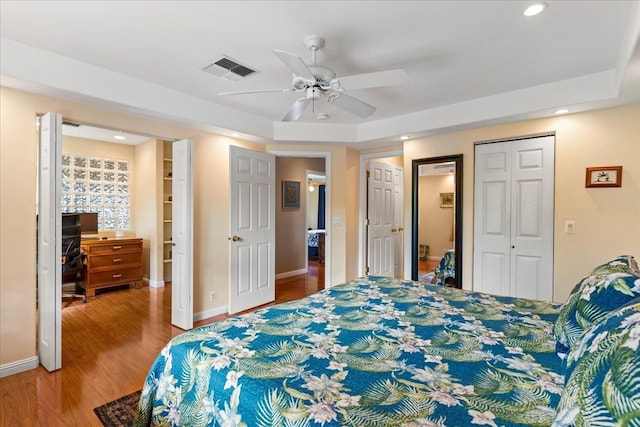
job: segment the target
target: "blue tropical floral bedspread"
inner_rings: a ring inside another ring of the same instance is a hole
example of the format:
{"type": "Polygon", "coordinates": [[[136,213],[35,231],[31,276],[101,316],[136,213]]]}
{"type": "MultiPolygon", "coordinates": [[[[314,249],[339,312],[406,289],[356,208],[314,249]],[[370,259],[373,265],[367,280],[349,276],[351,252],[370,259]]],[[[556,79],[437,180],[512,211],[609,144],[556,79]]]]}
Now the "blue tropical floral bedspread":
{"type": "Polygon", "coordinates": [[[551,328],[561,305],[529,300],[494,296],[421,283],[378,277],[367,277],[342,284],[300,300],[279,305],[191,330],[172,339],[156,359],[145,382],[135,425],[244,426],[474,426],[549,426],[553,421],[563,385],[562,364],[556,353],[551,328]]]}

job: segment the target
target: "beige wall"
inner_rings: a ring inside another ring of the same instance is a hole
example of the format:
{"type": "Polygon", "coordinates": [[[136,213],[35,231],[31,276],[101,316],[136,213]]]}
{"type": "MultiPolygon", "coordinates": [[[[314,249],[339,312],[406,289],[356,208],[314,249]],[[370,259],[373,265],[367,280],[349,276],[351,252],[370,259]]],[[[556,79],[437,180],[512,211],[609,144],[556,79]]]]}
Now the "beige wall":
{"type": "Polygon", "coordinates": [[[306,184],[307,178],[307,170],[325,171],[325,158],[276,157],[276,205],[275,209],[276,229],[276,252],[275,271],[276,275],[305,269],[307,264],[305,258],[307,242],[307,197],[308,193],[306,184]],[[300,208],[282,208],[282,182],[286,181],[296,181],[300,183],[300,208]]]}
{"type": "Polygon", "coordinates": [[[136,237],[143,238],[143,251],[144,255],[143,274],[154,285],[162,284],[163,278],[162,247],[162,237],[159,233],[162,229],[162,168],[163,142],[155,139],[135,146],[135,166],[132,170],[134,179],[132,197],[135,201],[133,208],[133,230],[136,237]]]}
{"type": "MultiPolygon", "coordinates": [[[[474,142],[485,141],[552,132],[556,133],[556,153],[554,235],[554,301],[564,301],[577,281],[597,265],[621,254],[640,255],[640,103],[628,106],[489,127],[434,136],[408,141],[404,144],[405,171],[410,170],[412,160],[460,153],[464,154],[463,187],[463,285],[467,290],[472,288],[474,142]],[[585,188],[585,168],[589,166],[623,165],[622,188],[596,189],[585,188]],[[568,220],[576,220],[576,234],[564,234],[564,223],[568,220]]],[[[405,199],[405,224],[411,225],[411,192],[407,191],[405,199]]],[[[410,188],[411,176],[405,172],[405,188],[410,188]]]]}
{"type": "Polygon", "coordinates": [[[452,232],[454,219],[454,208],[442,208],[440,205],[440,193],[453,193],[455,190],[454,179],[454,175],[436,175],[434,176],[423,176],[419,178],[419,194],[418,198],[419,202],[419,243],[429,245],[429,259],[439,260],[443,255],[445,251],[453,248],[452,232]]]}

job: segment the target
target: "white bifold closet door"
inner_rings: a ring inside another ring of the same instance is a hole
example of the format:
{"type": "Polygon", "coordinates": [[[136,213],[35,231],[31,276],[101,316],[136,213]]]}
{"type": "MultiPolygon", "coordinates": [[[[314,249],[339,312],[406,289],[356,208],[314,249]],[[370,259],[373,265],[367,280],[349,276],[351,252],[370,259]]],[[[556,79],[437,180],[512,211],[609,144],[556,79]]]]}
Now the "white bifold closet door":
{"type": "Polygon", "coordinates": [[[475,145],[474,241],[474,290],[493,294],[550,301],[553,297],[553,223],[554,201],[554,154],[555,140],[554,135],[475,145]]]}

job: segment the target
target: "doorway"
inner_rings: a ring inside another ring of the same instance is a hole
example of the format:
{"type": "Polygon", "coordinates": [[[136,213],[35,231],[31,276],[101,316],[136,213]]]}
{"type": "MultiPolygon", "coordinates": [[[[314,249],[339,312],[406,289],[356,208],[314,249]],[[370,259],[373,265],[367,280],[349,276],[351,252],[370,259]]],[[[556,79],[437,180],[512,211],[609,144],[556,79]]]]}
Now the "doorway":
{"type": "MultiPolygon", "coordinates": [[[[123,160],[119,154],[105,153],[102,147],[90,152],[63,156],[63,134],[76,140],[76,146],[91,145],[91,141],[113,142],[113,139],[129,138],[129,144],[154,139],[165,139],[149,135],[137,134],[64,120],[59,114],[50,113],[41,118],[40,155],[38,175],[40,183],[37,194],[39,202],[38,265],[38,352],[43,366],[51,371],[61,368],[62,292],[62,279],[59,267],[61,256],[56,256],[53,264],[44,267],[42,261],[49,258],[48,253],[59,252],[62,242],[59,218],[64,205],[64,211],[91,212],[96,209],[89,204],[100,198],[102,207],[108,210],[108,214],[102,213],[100,217],[102,236],[95,230],[95,239],[127,237],[126,230],[132,228],[132,204],[121,200],[127,199],[122,190],[132,186],[130,166],[134,163],[134,156],[123,160]],[[103,189],[108,193],[98,196],[97,189],[103,189]],[[51,242],[50,247],[56,251],[46,249],[45,242],[51,242]],[[47,275],[45,269],[57,273],[47,275]],[[72,176],[79,178],[76,182],[72,181],[72,176]],[[69,199],[62,204],[62,197],[69,199]]],[[[153,178],[161,188],[162,175],[153,178]]],[[[158,211],[162,213],[162,200],[158,198],[158,211]]],[[[162,236],[158,235],[155,240],[162,244],[162,236]]]]}
{"type": "Polygon", "coordinates": [[[462,288],[462,188],[463,154],[412,160],[412,235],[411,239],[412,263],[411,279],[451,287],[462,288]]]}
{"type": "Polygon", "coordinates": [[[319,151],[270,151],[276,158],[277,169],[276,196],[276,228],[278,232],[276,236],[276,280],[308,272],[309,268],[309,228],[319,227],[317,214],[317,210],[310,214],[313,218],[308,216],[308,196],[319,192],[320,185],[324,185],[325,198],[324,217],[324,258],[322,266],[324,273],[324,287],[328,289],[331,285],[331,244],[332,240],[331,199],[332,190],[331,171],[331,153],[319,151]],[[283,206],[282,195],[283,181],[300,182],[300,189],[301,203],[299,208],[283,206]],[[292,259],[286,260],[281,259],[283,253],[289,252],[294,245],[298,249],[285,256],[292,259]],[[314,188],[313,192],[308,191],[310,185],[314,188]],[[293,263],[294,256],[297,261],[293,263]]]}

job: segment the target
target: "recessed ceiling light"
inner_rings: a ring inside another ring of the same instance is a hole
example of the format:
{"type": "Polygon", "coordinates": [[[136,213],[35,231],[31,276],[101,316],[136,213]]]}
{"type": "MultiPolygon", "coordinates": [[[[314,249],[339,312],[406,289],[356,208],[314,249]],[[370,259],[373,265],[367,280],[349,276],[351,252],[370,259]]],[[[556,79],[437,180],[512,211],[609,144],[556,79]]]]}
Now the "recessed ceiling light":
{"type": "Polygon", "coordinates": [[[402,140],[408,140],[409,138],[409,136],[404,135],[399,138],[402,140]]]}
{"type": "Polygon", "coordinates": [[[126,137],[123,135],[114,135],[113,138],[117,140],[126,140],[126,137]]]}
{"type": "Polygon", "coordinates": [[[236,132],[235,132],[231,134],[231,137],[237,138],[240,137],[240,134],[236,132]]]}
{"type": "Polygon", "coordinates": [[[538,14],[542,12],[547,6],[547,4],[543,2],[539,3],[536,3],[531,5],[524,11],[524,15],[528,17],[537,15],[538,14]]]}
{"type": "Polygon", "coordinates": [[[325,113],[320,113],[316,115],[317,120],[325,120],[329,118],[329,115],[325,113]]]}
{"type": "Polygon", "coordinates": [[[554,112],[554,113],[559,115],[561,114],[565,114],[569,112],[569,110],[567,109],[559,109],[554,112]]]}

